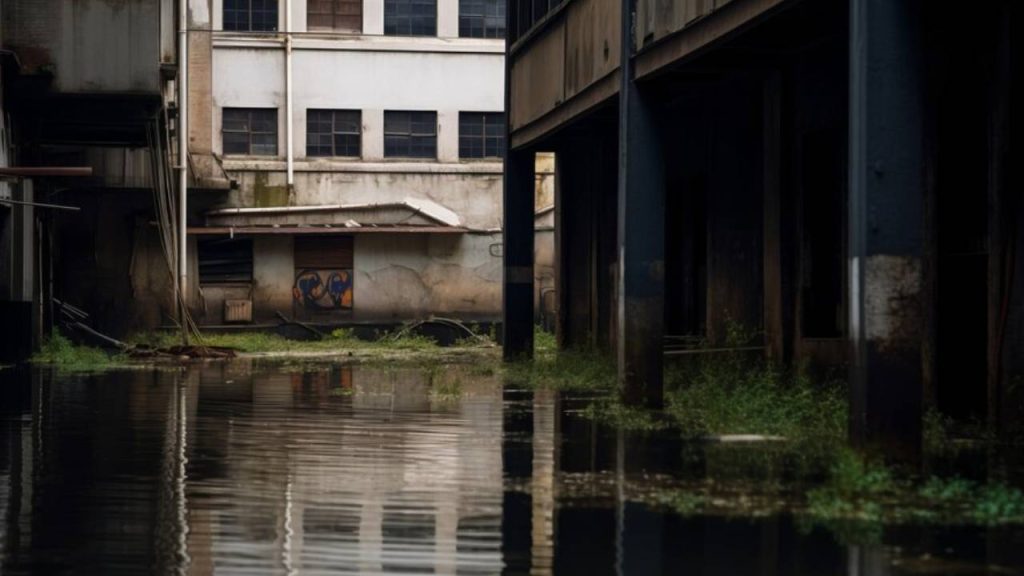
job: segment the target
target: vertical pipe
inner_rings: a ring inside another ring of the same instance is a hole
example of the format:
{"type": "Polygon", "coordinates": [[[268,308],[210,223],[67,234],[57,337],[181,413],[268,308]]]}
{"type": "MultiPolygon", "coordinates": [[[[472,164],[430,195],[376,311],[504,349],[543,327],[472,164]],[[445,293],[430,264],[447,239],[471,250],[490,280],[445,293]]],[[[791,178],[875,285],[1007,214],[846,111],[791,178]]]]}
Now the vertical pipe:
{"type": "Polygon", "coordinates": [[[284,27],[285,39],[285,103],[286,127],[286,149],[287,183],[288,192],[291,194],[294,182],[293,119],[293,90],[292,55],[291,0],[286,0],[285,5],[284,27]]]}
{"type": "Polygon", "coordinates": [[[188,177],[188,55],[188,0],[179,0],[179,21],[178,106],[179,110],[178,135],[179,151],[178,155],[179,185],[179,234],[178,291],[176,295],[179,306],[179,320],[181,325],[183,345],[188,345],[187,313],[186,308],[188,283],[187,278],[187,207],[188,177]]]}

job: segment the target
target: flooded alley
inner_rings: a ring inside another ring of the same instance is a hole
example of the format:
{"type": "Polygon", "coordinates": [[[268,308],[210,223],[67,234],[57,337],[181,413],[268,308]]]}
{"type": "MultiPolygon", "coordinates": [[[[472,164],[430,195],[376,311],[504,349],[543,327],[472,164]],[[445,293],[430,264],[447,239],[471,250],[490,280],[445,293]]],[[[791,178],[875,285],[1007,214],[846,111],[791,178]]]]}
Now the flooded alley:
{"type": "Polygon", "coordinates": [[[370,366],[335,363],[293,364],[246,359],[176,368],[144,368],[78,376],[40,368],[0,371],[0,569],[3,574],[45,573],[318,574],[796,574],[801,575],[1024,574],[1024,531],[1020,528],[924,527],[910,523],[863,538],[834,527],[808,524],[780,507],[735,500],[735,511],[687,513],[685,487],[712,479],[739,487],[745,475],[763,475],[764,469],[731,465],[728,446],[707,444],[695,450],[670,434],[627,432],[585,417],[586,394],[523,388],[475,365],[370,366]]]}

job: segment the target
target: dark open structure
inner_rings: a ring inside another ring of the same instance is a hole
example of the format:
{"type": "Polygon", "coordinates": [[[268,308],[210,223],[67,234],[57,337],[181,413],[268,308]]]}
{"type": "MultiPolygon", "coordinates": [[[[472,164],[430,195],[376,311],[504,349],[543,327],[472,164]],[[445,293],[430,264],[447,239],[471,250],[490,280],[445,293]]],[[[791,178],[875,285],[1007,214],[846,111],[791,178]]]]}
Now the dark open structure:
{"type": "Polygon", "coordinates": [[[922,412],[930,405],[953,417],[984,419],[994,430],[1007,431],[1019,419],[1024,395],[1024,209],[1021,170],[1024,152],[1021,27],[1024,6],[1005,0],[963,4],[888,0],[510,0],[507,72],[509,135],[505,197],[505,352],[512,358],[532,351],[533,155],[540,150],[556,152],[556,251],[559,305],[557,329],[560,346],[596,345],[616,354],[624,397],[656,407],[661,401],[665,346],[694,336],[723,347],[732,324],[757,330],[765,354],[777,362],[849,369],[853,441],[882,447],[893,456],[918,454],[922,412]]]}

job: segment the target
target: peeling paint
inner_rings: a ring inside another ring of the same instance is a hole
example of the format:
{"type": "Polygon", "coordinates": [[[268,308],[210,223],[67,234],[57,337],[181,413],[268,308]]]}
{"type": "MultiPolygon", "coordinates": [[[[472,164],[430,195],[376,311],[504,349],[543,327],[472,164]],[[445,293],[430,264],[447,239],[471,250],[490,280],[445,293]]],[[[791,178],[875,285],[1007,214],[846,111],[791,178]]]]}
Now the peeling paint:
{"type": "Polygon", "coordinates": [[[876,255],[865,258],[864,263],[864,302],[865,334],[867,339],[878,344],[881,350],[910,347],[917,345],[921,336],[922,320],[920,299],[922,287],[922,266],[920,258],[912,256],[876,255]]]}

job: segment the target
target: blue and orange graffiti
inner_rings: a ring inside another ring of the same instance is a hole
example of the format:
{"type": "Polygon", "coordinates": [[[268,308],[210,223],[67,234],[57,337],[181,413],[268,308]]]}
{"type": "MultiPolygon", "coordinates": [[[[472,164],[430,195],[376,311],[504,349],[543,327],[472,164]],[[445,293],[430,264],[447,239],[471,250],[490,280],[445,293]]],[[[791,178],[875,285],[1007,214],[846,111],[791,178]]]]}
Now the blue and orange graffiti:
{"type": "Polygon", "coordinates": [[[353,279],[351,270],[319,270],[307,269],[297,273],[293,288],[293,297],[296,303],[300,304],[308,309],[321,310],[328,310],[351,309],[353,300],[353,279]]]}

